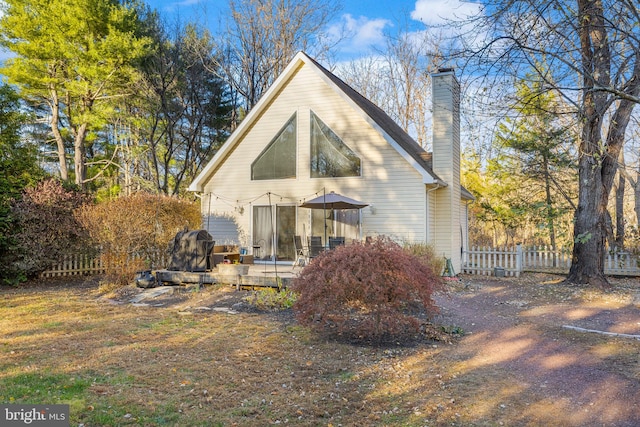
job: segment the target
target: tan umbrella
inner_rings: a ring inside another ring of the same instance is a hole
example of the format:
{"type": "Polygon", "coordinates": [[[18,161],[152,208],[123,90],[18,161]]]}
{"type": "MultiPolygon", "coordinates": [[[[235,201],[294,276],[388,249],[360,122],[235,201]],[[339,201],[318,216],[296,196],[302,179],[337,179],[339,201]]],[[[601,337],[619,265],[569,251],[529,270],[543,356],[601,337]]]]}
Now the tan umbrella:
{"type": "MultiPolygon", "coordinates": [[[[360,209],[369,205],[368,204],[342,195],[331,191],[330,193],[311,199],[301,204],[300,207],[312,209],[322,209],[326,211],[326,209],[360,209]]],[[[326,213],[325,211],[324,216],[325,225],[324,230],[324,241],[327,242],[326,229],[327,229],[326,222],[326,213]]]]}

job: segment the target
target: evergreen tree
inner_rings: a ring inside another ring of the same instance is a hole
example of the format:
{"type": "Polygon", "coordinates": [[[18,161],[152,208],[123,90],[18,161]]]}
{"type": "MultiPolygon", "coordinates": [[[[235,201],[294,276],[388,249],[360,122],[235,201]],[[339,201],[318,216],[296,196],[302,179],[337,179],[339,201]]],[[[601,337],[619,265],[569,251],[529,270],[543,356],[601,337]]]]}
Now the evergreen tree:
{"type": "Polygon", "coordinates": [[[24,188],[43,176],[43,172],[38,166],[35,147],[21,140],[20,133],[29,117],[20,110],[19,97],[12,87],[2,84],[0,88],[0,283],[14,283],[17,273],[10,268],[11,261],[14,254],[15,241],[13,237],[14,233],[15,221],[11,213],[11,204],[19,198],[24,188]]]}
{"type": "Polygon", "coordinates": [[[148,53],[149,40],[140,36],[140,21],[137,9],[122,4],[117,0],[5,0],[4,14],[0,20],[0,43],[16,55],[7,60],[1,72],[20,88],[21,95],[35,106],[45,106],[52,137],[55,142],[61,178],[66,182],[71,179],[67,163],[67,152],[72,150],[75,183],[83,188],[87,178],[86,158],[91,154],[98,131],[104,127],[113,111],[115,100],[127,95],[126,90],[130,81],[138,78],[135,64],[148,53]]]}
{"type": "Polygon", "coordinates": [[[511,194],[512,198],[508,202],[515,211],[526,213],[529,220],[534,222],[538,228],[546,231],[548,244],[554,248],[557,246],[557,220],[562,216],[575,210],[574,200],[567,195],[573,193],[576,185],[574,181],[575,163],[570,149],[574,143],[570,130],[561,121],[560,107],[553,93],[544,91],[543,83],[535,81],[530,85],[523,81],[517,88],[517,98],[519,102],[513,107],[517,115],[515,119],[508,119],[500,124],[496,142],[500,153],[494,160],[494,166],[505,181],[516,182],[522,190],[511,194]]]}

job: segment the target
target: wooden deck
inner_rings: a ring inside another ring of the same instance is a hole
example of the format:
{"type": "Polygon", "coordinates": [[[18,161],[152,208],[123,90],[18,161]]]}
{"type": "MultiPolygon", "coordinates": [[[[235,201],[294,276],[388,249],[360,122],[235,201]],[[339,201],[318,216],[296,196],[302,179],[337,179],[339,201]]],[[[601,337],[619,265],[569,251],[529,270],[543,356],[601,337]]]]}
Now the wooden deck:
{"type": "Polygon", "coordinates": [[[275,266],[272,264],[267,264],[239,265],[247,268],[234,271],[235,264],[228,265],[220,264],[221,268],[217,268],[211,271],[201,272],[193,272],[162,270],[154,270],[152,273],[160,283],[177,285],[184,284],[212,284],[217,283],[235,285],[239,288],[250,288],[271,287],[276,288],[280,287],[285,288],[290,284],[293,277],[300,272],[301,268],[288,265],[279,264],[275,266]]]}

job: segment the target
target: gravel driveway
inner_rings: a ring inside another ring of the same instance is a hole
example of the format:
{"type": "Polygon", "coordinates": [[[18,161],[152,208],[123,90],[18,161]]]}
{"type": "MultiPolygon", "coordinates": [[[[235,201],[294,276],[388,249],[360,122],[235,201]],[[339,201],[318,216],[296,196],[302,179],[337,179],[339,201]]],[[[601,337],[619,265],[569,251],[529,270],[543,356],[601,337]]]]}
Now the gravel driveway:
{"type": "Polygon", "coordinates": [[[458,344],[450,348],[469,370],[490,366],[497,369],[496,382],[517,382],[510,387],[519,388],[517,395],[530,396],[520,416],[521,425],[590,426],[640,426],[640,286],[637,280],[615,281],[614,291],[600,292],[562,283],[557,277],[541,275],[529,275],[521,279],[508,278],[502,279],[466,276],[448,296],[439,296],[437,301],[442,310],[438,322],[461,327],[465,334],[458,344]],[[607,335],[568,329],[573,327],[611,333],[607,335]],[[622,338],[611,334],[624,334],[622,338]]]}

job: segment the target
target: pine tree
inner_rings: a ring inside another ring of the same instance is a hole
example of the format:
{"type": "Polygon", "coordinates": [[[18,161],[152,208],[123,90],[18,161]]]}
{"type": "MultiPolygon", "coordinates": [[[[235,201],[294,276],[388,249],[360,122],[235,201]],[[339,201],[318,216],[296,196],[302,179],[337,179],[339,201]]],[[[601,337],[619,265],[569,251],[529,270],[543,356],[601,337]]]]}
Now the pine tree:
{"type": "Polygon", "coordinates": [[[122,5],[118,0],[6,0],[4,14],[0,21],[1,44],[16,55],[7,60],[1,72],[20,89],[21,95],[35,106],[46,106],[47,118],[56,147],[61,178],[66,181],[70,179],[67,163],[67,151],[72,150],[75,181],[82,188],[86,181],[86,160],[98,131],[105,125],[113,111],[114,101],[126,95],[127,83],[137,78],[136,63],[148,53],[149,39],[139,36],[140,20],[136,9],[122,5]]]}

